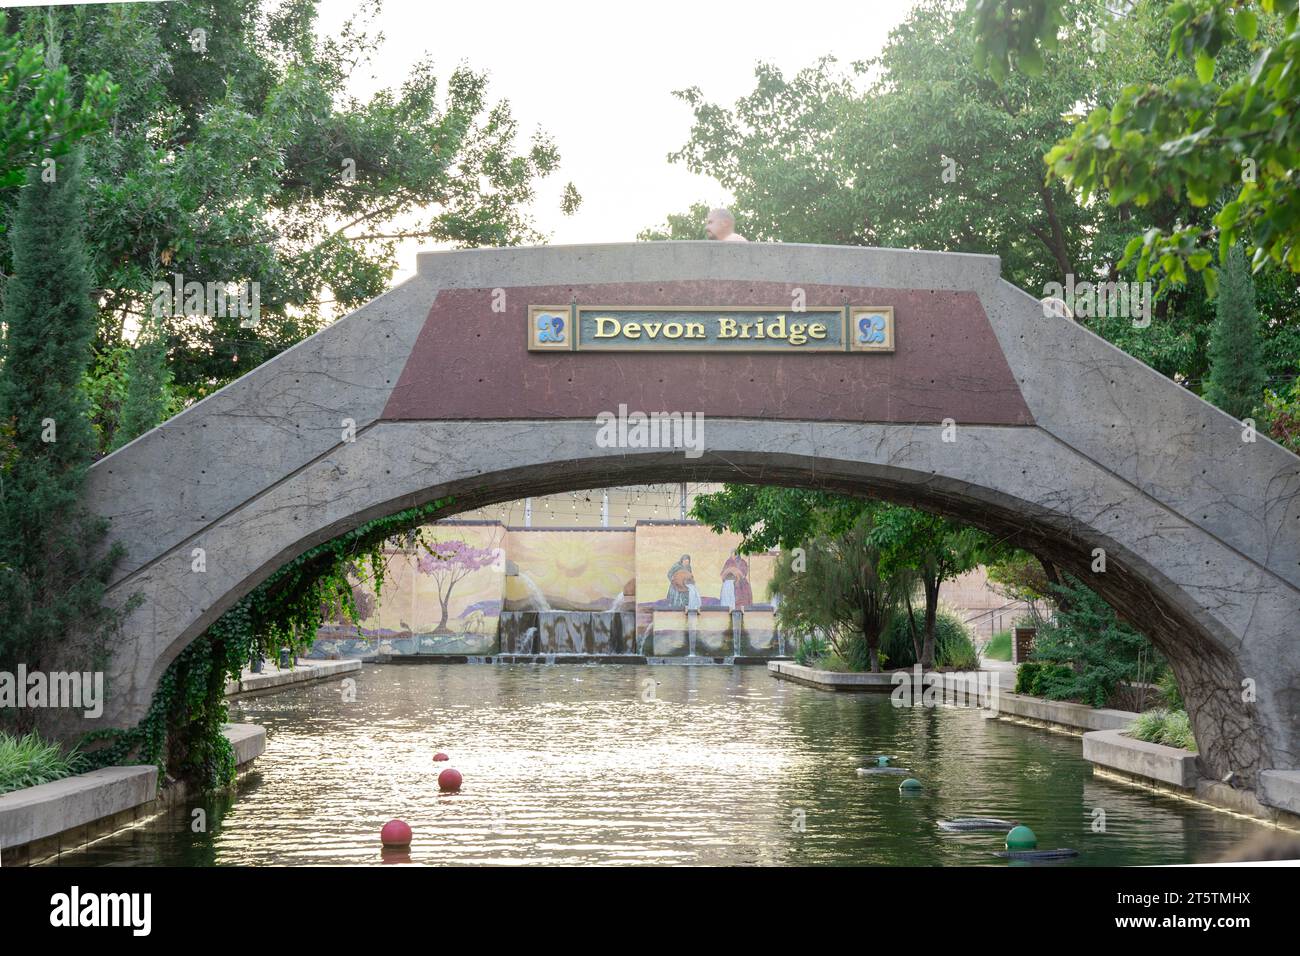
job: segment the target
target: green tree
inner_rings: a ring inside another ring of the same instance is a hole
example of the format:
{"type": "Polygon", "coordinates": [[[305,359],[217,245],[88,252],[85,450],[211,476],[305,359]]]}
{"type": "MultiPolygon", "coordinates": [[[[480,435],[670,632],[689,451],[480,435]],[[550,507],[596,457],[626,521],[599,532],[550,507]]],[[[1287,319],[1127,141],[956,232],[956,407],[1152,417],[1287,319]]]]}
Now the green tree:
{"type": "Polygon", "coordinates": [[[871,500],[805,489],[770,486],[727,484],[720,491],[696,496],[690,515],[718,532],[730,532],[743,536],[737,551],[743,554],[762,552],[775,548],[792,549],[820,534],[841,532],[855,525],[861,515],[873,505],[871,500]]]}
{"type": "MultiPolygon", "coordinates": [[[[1155,194],[1147,204],[1087,202],[1060,180],[1048,181],[1044,157],[1092,109],[1115,102],[1131,85],[1165,85],[1189,72],[1182,60],[1166,57],[1172,29],[1163,0],[1139,0],[1122,19],[1099,0],[1070,0],[1055,49],[1045,53],[1040,74],[1010,73],[999,86],[974,64],[977,18],[946,3],[918,3],[878,57],[842,72],[828,59],[790,76],[760,63],[752,91],[729,106],[708,101],[695,88],[678,92],[696,114],[689,141],[672,158],[718,180],[737,197],[731,207],[752,239],[908,247],[999,254],[1007,280],[1033,292],[1073,272],[1077,281],[1134,281],[1139,263],[1121,264],[1133,236],[1209,219],[1214,210],[1192,208],[1178,195],[1155,194]]],[[[1154,368],[1199,392],[1204,387],[1213,304],[1201,274],[1192,271],[1184,286],[1168,286],[1153,296],[1153,322],[1135,325],[1130,316],[1091,315],[1080,322],[1154,368]]],[[[1271,321],[1261,329],[1268,373],[1277,384],[1300,376],[1300,279],[1283,269],[1265,268],[1256,273],[1260,304],[1271,321]]],[[[1217,62],[1225,85],[1248,78],[1255,57],[1243,42],[1223,48],[1217,62]]],[[[642,234],[645,238],[698,238],[704,210],[698,203],[689,214],[668,216],[668,224],[642,234]]]]}
{"type": "MultiPolygon", "coordinates": [[[[401,85],[361,100],[350,92],[351,78],[367,70],[378,46],[361,16],[330,37],[316,35],[316,0],[183,0],[162,4],[105,4],[58,8],[51,16],[72,78],[108,73],[119,89],[110,127],[86,140],[90,264],[99,303],[96,351],[104,354],[122,346],[159,299],[154,285],[182,281],[259,290],[260,314],[255,325],[233,310],[165,315],[176,392],[184,401],[200,398],[387,289],[398,266],[397,247],[406,238],[462,247],[539,241],[529,209],[539,181],[557,171],[559,154],[546,134],[522,131],[506,103],[490,99],[486,76],[464,65],[441,74],[429,60],[415,64],[401,85]]],[[[47,29],[44,12],[5,10],[8,32],[37,38],[47,29]]],[[[562,205],[570,211],[580,200],[570,188],[562,205]]],[[[0,249],[0,269],[7,271],[8,251],[0,249]]]]}
{"type": "Polygon", "coordinates": [[[67,66],[48,56],[46,44],[0,32],[0,189],[14,188],[25,181],[28,167],[46,160],[56,161],[68,152],[81,137],[103,127],[114,100],[115,90],[104,73],[97,73],[82,80],[80,98],[74,93],[67,66]]]}
{"type": "Polygon", "coordinates": [[[783,631],[800,635],[823,634],[829,638],[839,657],[854,668],[879,672],[881,637],[907,586],[901,579],[890,580],[882,575],[880,553],[871,542],[872,519],[869,512],[863,512],[852,526],[839,534],[820,534],[803,542],[798,550],[783,551],[774,571],[772,592],[779,595],[778,620],[783,631]]]}
{"type": "Polygon", "coordinates": [[[1046,685],[1039,688],[1041,694],[1053,699],[1078,700],[1096,707],[1106,706],[1120,684],[1127,681],[1150,680],[1165,666],[1146,637],[1119,620],[1113,608],[1074,577],[1067,575],[1061,583],[1052,585],[1057,611],[1053,618],[1042,625],[1037,632],[1032,657],[1034,661],[1065,665],[1044,671],[1046,685]]]}
{"type": "Polygon", "coordinates": [[[1210,372],[1205,394],[1206,399],[1237,419],[1244,419],[1252,415],[1263,399],[1265,380],[1258,330],[1259,320],[1256,308],[1254,286],[1241,249],[1235,246],[1229,254],[1223,270],[1217,301],[1217,313],[1210,341],[1210,372]]]}
{"type": "MultiPolygon", "coordinates": [[[[1300,166],[1300,135],[1291,119],[1300,111],[1300,78],[1293,66],[1300,58],[1297,0],[1182,0],[1158,5],[1170,25],[1166,58],[1184,66],[1169,79],[1128,84],[1115,97],[1091,110],[1044,158],[1053,177],[1066,182],[1084,202],[1102,197],[1112,206],[1146,207],[1171,199],[1185,205],[1176,220],[1133,233],[1120,266],[1136,260],[1138,280],[1159,274],[1161,286],[1186,282],[1188,270],[1203,271],[1211,296],[1217,286],[1214,247],[1221,265],[1238,240],[1248,242],[1253,269],[1269,261],[1300,273],[1300,198],[1293,171],[1300,166]],[[1253,62],[1242,75],[1225,69],[1225,61],[1246,52],[1253,62]]],[[[1072,7],[1068,0],[968,0],[979,39],[977,62],[1005,81],[1013,64],[1029,75],[1042,75],[1044,52],[1057,49],[1072,7]]],[[[1115,16],[1122,21],[1132,16],[1125,10],[1115,16]]]]}
{"type": "Polygon", "coordinates": [[[1279,391],[1267,390],[1264,399],[1265,421],[1270,437],[1293,452],[1300,454],[1300,379],[1296,379],[1289,388],[1279,391]]]}
{"type": "Polygon", "coordinates": [[[726,484],[721,492],[698,496],[691,514],[715,530],[742,534],[741,552],[761,551],[778,546],[787,551],[813,540],[832,540],[867,528],[883,579],[903,587],[898,597],[907,607],[909,621],[914,621],[911,602],[913,588],[922,591],[924,604],[923,628],[912,630],[917,658],[927,667],[933,666],[935,657],[935,631],[941,585],[985,562],[1002,557],[1008,549],[985,533],[934,514],[872,500],[810,490],[726,484]]]}
{"type": "Polygon", "coordinates": [[[1027,552],[1016,548],[1007,548],[987,562],[987,580],[993,590],[1012,601],[1025,603],[1031,618],[1040,625],[1045,620],[1039,605],[1053,600],[1052,582],[1060,579],[1054,565],[1027,552]]]}
{"type": "Polygon", "coordinates": [[[918,644],[918,659],[923,668],[933,667],[935,657],[935,629],[942,584],[978,566],[997,552],[995,541],[985,533],[940,516],[899,506],[885,505],[876,512],[871,532],[871,544],[879,550],[881,573],[891,579],[913,583],[921,589],[925,605],[923,635],[916,635],[910,596],[911,588],[907,589],[908,620],[913,629],[913,641],[918,644]]]}
{"type": "Polygon", "coordinates": [[[80,383],[89,362],[96,318],[82,233],[86,219],[81,198],[81,153],[74,149],[59,162],[53,183],[33,167],[20,194],[12,235],[13,271],[4,289],[4,362],[0,382],[0,424],[8,441],[0,471],[0,613],[6,625],[0,633],[0,660],[10,668],[18,662],[38,668],[56,645],[72,633],[101,638],[113,618],[100,604],[116,551],[98,559],[107,523],[87,512],[81,501],[85,474],[96,445],[80,383]]]}
{"type": "Polygon", "coordinates": [[[169,416],[173,402],[171,391],[172,376],[168,364],[166,332],[160,321],[150,320],[141,330],[127,363],[127,383],[121,411],[121,418],[113,437],[112,449],[119,448],[153,428],[169,416]]]}
{"type": "Polygon", "coordinates": [[[1069,131],[1068,112],[1097,87],[1098,64],[1089,51],[1086,24],[1074,30],[1045,76],[1033,79],[1018,75],[1001,88],[971,64],[976,44],[968,16],[942,0],[923,0],[892,35],[879,57],[854,63],[844,72],[828,57],[789,77],[767,63],[756,66],[754,90],[729,107],[708,101],[696,87],[675,93],[695,112],[690,140],[669,158],[717,180],[736,197],[732,208],[750,239],[927,248],[1000,254],[1009,279],[1030,288],[1095,268],[1091,244],[1097,232],[1094,212],[1079,207],[1061,184],[1045,185],[1042,152],[1069,131]]]}

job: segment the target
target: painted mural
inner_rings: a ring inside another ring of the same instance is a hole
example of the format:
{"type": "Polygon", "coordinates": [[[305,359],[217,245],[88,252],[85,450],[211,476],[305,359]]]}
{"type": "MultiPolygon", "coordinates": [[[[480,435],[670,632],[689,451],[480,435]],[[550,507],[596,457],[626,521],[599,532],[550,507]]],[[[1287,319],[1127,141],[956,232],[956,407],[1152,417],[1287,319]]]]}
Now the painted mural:
{"type": "Polygon", "coordinates": [[[505,581],[504,608],[510,611],[613,611],[632,606],[635,599],[635,533],[630,529],[561,531],[512,529],[506,537],[507,574],[505,581]]]}
{"type": "Polygon", "coordinates": [[[740,536],[718,534],[693,522],[641,522],[633,529],[508,529],[495,522],[447,523],[425,526],[421,547],[387,550],[387,575],[380,595],[365,581],[354,582],[354,594],[361,617],[359,626],[341,618],[320,627],[312,656],[331,657],[383,654],[438,654],[480,656],[500,654],[640,654],[656,656],[767,655],[779,653],[767,593],[776,557],[772,554],[743,556],[734,552],[740,536]],[[745,611],[743,628],[733,623],[732,610],[745,611]]]}
{"type": "Polygon", "coordinates": [[[413,550],[389,549],[384,585],[378,597],[362,582],[355,589],[363,615],[359,627],[338,621],[318,630],[316,650],[324,656],[350,653],[360,644],[371,653],[430,653],[483,655],[495,653],[506,563],[502,549],[505,529],[498,524],[463,524],[441,523],[423,528],[424,545],[413,550]]]}
{"type": "MultiPolygon", "coordinates": [[[[739,555],[735,550],[741,540],[740,535],[715,533],[706,526],[688,522],[638,523],[636,533],[637,644],[658,657],[690,652],[684,625],[671,615],[659,614],[661,641],[646,643],[655,631],[656,612],[701,611],[701,633],[725,633],[728,629],[712,618],[731,610],[770,609],[767,590],[774,570],[775,554],[739,555]],[[664,621],[674,622],[666,632],[664,621]]],[[[696,652],[722,653],[709,642],[696,652]]],[[[740,653],[731,639],[729,653],[740,653]]]]}

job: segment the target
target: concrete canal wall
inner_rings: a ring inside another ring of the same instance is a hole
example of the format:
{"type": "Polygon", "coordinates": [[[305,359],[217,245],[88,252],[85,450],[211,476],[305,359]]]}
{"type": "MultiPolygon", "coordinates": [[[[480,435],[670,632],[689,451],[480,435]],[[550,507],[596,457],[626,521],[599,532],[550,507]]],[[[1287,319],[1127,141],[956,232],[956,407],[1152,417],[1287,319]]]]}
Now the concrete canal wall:
{"type": "MultiPolygon", "coordinates": [[[[0,795],[0,866],[23,866],[46,862],[167,811],[187,800],[187,787],[175,783],[160,791],[157,767],[150,765],[109,767],[57,781],[0,795]]],[[[362,670],[358,660],[300,662],[296,667],[281,669],[268,663],[260,674],[245,670],[240,680],[227,683],[227,698],[275,691],[294,684],[338,678],[362,670]]],[[[229,724],[224,731],[234,750],[238,775],[247,772],[266,748],[266,733],[263,727],[249,724],[229,724]]]]}
{"type": "MultiPolygon", "coordinates": [[[[108,768],[0,795],[0,866],[22,866],[43,863],[83,847],[127,827],[172,809],[186,800],[186,787],[177,783],[160,792],[157,767],[141,765],[108,768]]],[[[230,724],[224,730],[235,752],[238,773],[246,772],[266,748],[265,728],[248,724],[230,724]]]]}
{"type": "Polygon", "coordinates": [[[300,661],[293,668],[281,669],[269,663],[265,664],[262,672],[255,673],[245,668],[240,680],[227,682],[225,695],[229,698],[275,690],[294,684],[331,679],[362,670],[361,660],[351,660],[300,661]]]}

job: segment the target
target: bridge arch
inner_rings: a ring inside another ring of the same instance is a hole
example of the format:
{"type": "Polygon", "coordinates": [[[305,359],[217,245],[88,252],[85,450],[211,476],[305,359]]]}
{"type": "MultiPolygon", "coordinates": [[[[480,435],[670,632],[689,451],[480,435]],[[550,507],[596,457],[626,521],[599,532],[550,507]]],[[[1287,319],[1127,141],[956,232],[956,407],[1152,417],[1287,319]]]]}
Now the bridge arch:
{"type": "Polygon", "coordinates": [[[1001,534],[1077,573],[1138,623],[1170,659],[1189,706],[1206,777],[1237,773],[1252,784],[1261,770],[1300,768],[1300,460],[1266,439],[1243,441],[1240,424],[1076,324],[1044,314],[1039,302],[1001,279],[996,257],[804,245],[713,243],[640,244],[479,250],[421,255],[417,276],[93,466],[90,500],[128,552],[109,589],[112,602],[139,596],[112,657],[105,718],[125,727],[142,717],[165,667],[217,617],[289,559],[373,518],[450,494],[459,510],[546,492],[666,480],[725,480],[801,486],[880,496],[951,515],[1001,534]],[[792,302],[799,289],[810,308],[881,304],[894,308],[895,351],[881,354],[603,353],[528,351],[529,306],[577,302],[605,307],[770,306],[792,302]],[[705,416],[703,452],[600,447],[594,416],[624,404],[631,410],[699,412],[705,416]],[[1107,572],[1090,573],[1092,551],[1107,549],[1107,572]],[[191,569],[194,548],[206,553],[206,572],[191,569]]]}

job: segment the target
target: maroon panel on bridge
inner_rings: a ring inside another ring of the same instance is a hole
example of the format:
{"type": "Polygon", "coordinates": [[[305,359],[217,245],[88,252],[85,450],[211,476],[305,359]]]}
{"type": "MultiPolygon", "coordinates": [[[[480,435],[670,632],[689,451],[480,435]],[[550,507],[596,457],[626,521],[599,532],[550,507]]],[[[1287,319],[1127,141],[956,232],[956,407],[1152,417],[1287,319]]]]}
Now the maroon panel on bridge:
{"type": "Polygon", "coordinates": [[[630,411],[700,412],[715,417],[938,424],[948,417],[962,424],[1031,425],[1032,418],[975,293],[805,285],[807,308],[890,304],[895,310],[896,352],[879,354],[829,353],[545,353],[527,351],[527,306],[577,303],[604,306],[772,306],[790,302],[790,284],[692,279],[686,281],[505,288],[505,312],[492,312],[492,289],[448,289],[440,291],[384,412],[385,419],[515,419],[592,418],[625,403],[630,411]]]}

